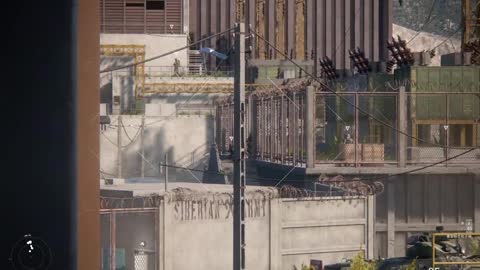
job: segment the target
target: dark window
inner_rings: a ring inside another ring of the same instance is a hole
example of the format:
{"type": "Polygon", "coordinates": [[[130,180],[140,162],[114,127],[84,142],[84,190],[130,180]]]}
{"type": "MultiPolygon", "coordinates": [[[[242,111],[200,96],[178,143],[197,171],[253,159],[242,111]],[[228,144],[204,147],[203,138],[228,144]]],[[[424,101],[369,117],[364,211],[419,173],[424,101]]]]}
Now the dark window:
{"type": "Polygon", "coordinates": [[[144,7],[144,3],[126,3],[126,5],[125,3],[126,7],[144,7]]]}
{"type": "Polygon", "coordinates": [[[146,9],[149,10],[164,10],[165,8],[165,1],[155,1],[151,0],[153,1],[146,1],[146,9]]]}

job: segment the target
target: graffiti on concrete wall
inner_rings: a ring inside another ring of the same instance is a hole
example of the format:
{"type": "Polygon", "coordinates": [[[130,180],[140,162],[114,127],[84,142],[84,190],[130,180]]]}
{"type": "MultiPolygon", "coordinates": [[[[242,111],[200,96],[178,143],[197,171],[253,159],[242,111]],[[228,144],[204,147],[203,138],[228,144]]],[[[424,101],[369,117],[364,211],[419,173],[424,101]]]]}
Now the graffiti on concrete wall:
{"type": "MultiPolygon", "coordinates": [[[[174,202],[173,209],[175,219],[179,221],[208,220],[225,220],[233,217],[233,203],[232,199],[219,200],[204,199],[200,200],[187,200],[174,202]]],[[[266,216],[266,206],[267,200],[260,198],[254,198],[245,200],[245,214],[247,218],[261,218],[266,216]]]]}

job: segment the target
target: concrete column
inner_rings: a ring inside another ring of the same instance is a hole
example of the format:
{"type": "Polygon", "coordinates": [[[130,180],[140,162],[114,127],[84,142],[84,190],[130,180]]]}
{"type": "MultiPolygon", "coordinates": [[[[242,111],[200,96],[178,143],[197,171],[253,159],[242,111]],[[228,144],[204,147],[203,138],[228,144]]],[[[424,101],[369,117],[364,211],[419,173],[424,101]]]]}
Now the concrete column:
{"type": "Polygon", "coordinates": [[[182,13],[183,24],[182,33],[187,34],[188,36],[189,30],[189,21],[190,15],[189,0],[183,0],[183,4],[182,13]]]}
{"type": "Polygon", "coordinates": [[[157,219],[158,229],[158,235],[154,236],[159,238],[157,238],[158,243],[157,248],[158,246],[157,253],[158,251],[157,258],[157,262],[158,270],[163,270],[165,269],[164,264],[165,259],[164,256],[164,251],[166,247],[165,244],[165,238],[164,223],[165,219],[164,214],[164,206],[165,200],[163,200],[157,210],[158,216],[157,214],[158,221],[157,219]]]}
{"type": "Polygon", "coordinates": [[[375,200],[374,196],[368,196],[366,200],[367,212],[367,218],[366,223],[367,227],[366,246],[366,258],[369,259],[374,259],[374,246],[375,228],[374,230],[375,222],[375,200]]]}
{"type": "MultiPolygon", "coordinates": [[[[272,44],[275,44],[275,0],[267,0],[268,4],[268,5],[266,9],[268,22],[267,23],[267,34],[268,42],[272,44]]],[[[267,59],[270,59],[270,51],[272,51],[272,57],[273,59],[274,52],[273,48],[269,47],[271,46],[266,46],[267,50],[267,59]]]]}
{"type": "Polygon", "coordinates": [[[314,21],[313,17],[314,13],[314,8],[313,1],[315,0],[307,0],[305,4],[306,6],[306,17],[304,22],[305,26],[305,53],[307,56],[305,60],[311,60],[311,56],[313,48],[313,39],[314,35],[313,31],[314,27],[314,21]]]}
{"type": "MultiPolygon", "coordinates": [[[[286,15],[287,23],[287,29],[286,33],[287,41],[287,49],[288,47],[287,53],[288,57],[290,57],[292,51],[295,55],[295,4],[295,0],[287,0],[287,11],[286,15]]],[[[295,56],[293,54],[293,58],[297,58],[295,56]]]]}
{"type": "Polygon", "coordinates": [[[163,264],[160,264],[163,266],[163,270],[173,269],[173,262],[172,257],[173,259],[172,251],[175,250],[175,241],[173,241],[173,237],[175,234],[175,227],[172,219],[174,216],[172,207],[173,203],[171,204],[165,201],[165,198],[162,203],[162,211],[163,209],[162,218],[162,223],[161,221],[162,226],[161,233],[163,237],[162,244],[163,242],[163,248],[160,252],[163,259],[163,264]]]}
{"type": "Polygon", "coordinates": [[[276,269],[281,269],[282,259],[281,253],[281,249],[282,221],[281,214],[282,200],[280,197],[275,199],[269,200],[269,238],[270,242],[269,243],[270,265],[269,269],[273,270],[276,269]]]}
{"type": "Polygon", "coordinates": [[[387,256],[390,257],[394,257],[395,255],[395,194],[394,181],[396,180],[390,180],[387,184],[387,256]]]}
{"type": "Polygon", "coordinates": [[[306,99],[305,103],[306,107],[305,112],[305,143],[307,162],[307,168],[313,168],[315,165],[315,149],[314,134],[315,112],[315,88],[312,86],[308,86],[306,90],[306,99]]]}
{"type": "Polygon", "coordinates": [[[473,220],[474,224],[474,232],[479,233],[480,233],[480,172],[477,172],[474,177],[474,215],[473,220]]]}
{"type": "Polygon", "coordinates": [[[380,44],[379,39],[379,28],[380,30],[379,24],[379,20],[380,16],[379,16],[380,1],[382,0],[373,0],[373,14],[372,18],[373,28],[372,26],[373,31],[372,36],[373,34],[372,47],[372,51],[373,53],[372,58],[372,62],[377,62],[380,60],[379,53],[379,48],[380,44]]]}
{"type": "MultiPolygon", "coordinates": [[[[407,100],[405,88],[404,86],[401,86],[398,93],[398,129],[406,134],[407,132],[407,100]]],[[[398,161],[399,167],[406,167],[407,155],[407,138],[404,134],[398,133],[398,161]]]]}

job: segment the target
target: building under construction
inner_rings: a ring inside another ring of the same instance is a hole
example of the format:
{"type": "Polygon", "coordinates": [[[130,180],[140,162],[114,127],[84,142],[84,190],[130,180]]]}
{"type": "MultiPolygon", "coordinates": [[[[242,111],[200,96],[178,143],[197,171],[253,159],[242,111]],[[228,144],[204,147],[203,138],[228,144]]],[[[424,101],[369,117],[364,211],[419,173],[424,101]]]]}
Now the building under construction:
{"type": "MultiPolygon", "coordinates": [[[[369,0],[365,1],[355,0],[327,0],[323,1],[307,0],[231,0],[227,1],[215,0],[190,0],[190,27],[191,39],[196,40],[230,28],[237,21],[245,21],[248,27],[266,38],[268,42],[290,57],[301,60],[317,59],[327,57],[333,60],[334,66],[340,70],[351,69],[349,50],[359,48],[372,63],[384,62],[388,61],[387,42],[392,36],[392,19],[393,1],[369,0]]],[[[252,49],[251,57],[259,59],[280,59],[284,58],[259,38],[249,38],[247,40],[252,49]]],[[[233,36],[225,36],[205,42],[204,46],[213,47],[220,51],[228,51],[233,36]]]]}

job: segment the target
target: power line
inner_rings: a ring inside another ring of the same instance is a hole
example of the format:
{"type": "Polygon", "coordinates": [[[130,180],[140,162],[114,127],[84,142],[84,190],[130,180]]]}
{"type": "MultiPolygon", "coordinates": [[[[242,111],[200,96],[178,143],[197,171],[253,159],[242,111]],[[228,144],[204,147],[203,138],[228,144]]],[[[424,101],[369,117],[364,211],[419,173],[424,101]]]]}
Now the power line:
{"type": "MultiPolygon", "coordinates": [[[[460,23],[458,29],[456,30],[449,36],[439,44],[434,47],[435,48],[428,50],[431,51],[432,51],[436,49],[442,45],[446,42],[448,41],[461,30],[463,29],[463,23],[460,23]]],[[[472,9],[470,16],[475,14],[474,11],[480,4],[480,1],[477,1],[477,2],[473,8],[472,9]]]]}
{"type": "Polygon", "coordinates": [[[442,45],[453,38],[453,36],[455,36],[459,31],[463,29],[463,26],[461,26],[449,36],[440,43],[438,44],[434,47],[433,48],[428,50],[428,51],[432,51],[435,50],[442,45]]]}
{"type": "Polygon", "coordinates": [[[326,84],[314,76],[309,72],[297,63],[282,52],[275,46],[272,44],[262,36],[252,29],[249,30],[261,39],[268,45],[274,49],[278,53],[284,57],[298,68],[302,70],[303,72],[323,86],[329,91],[347,103],[352,106],[360,112],[368,116],[372,119],[385,126],[390,128],[398,133],[428,145],[432,145],[444,148],[453,149],[459,149],[464,150],[464,148],[454,147],[450,147],[450,146],[433,143],[413,136],[405,132],[404,132],[389,124],[384,122],[368,112],[362,109],[342,96],[332,89],[326,84]]]}
{"type": "Polygon", "coordinates": [[[434,8],[436,4],[437,0],[434,0],[431,7],[428,15],[425,21],[417,32],[407,43],[407,45],[412,41],[424,30],[425,26],[429,24],[431,19],[431,17],[433,13],[434,8]]]}
{"type": "MultiPolygon", "coordinates": [[[[334,55],[336,56],[336,52],[337,53],[339,48],[343,45],[345,44],[345,39],[346,35],[350,32],[352,27],[351,28],[352,24],[350,24],[348,30],[344,32],[343,38],[343,42],[342,42],[336,47],[334,55]]],[[[358,15],[359,15],[362,5],[359,5],[359,6],[356,11],[354,15],[353,21],[354,20],[355,20],[357,16],[358,15]]]]}
{"type": "Polygon", "coordinates": [[[209,36],[192,43],[185,46],[165,53],[157,56],[153,57],[131,64],[125,65],[123,66],[110,68],[100,71],[100,74],[119,70],[132,67],[152,61],[169,55],[189,48],[192,46],[199,44],[214,37],[219,36],[230,32],[234,29],[233,27],[226,30],[209,36]]]}
{"type": "MultiPolygon", "coordinates": [[[[389,178],[394,177],[400,176],[413,173],[419,171],[442,164],[467,154],[477,149],[473,148],[472,148],[467,150],[466,151],[454,156],[422,167],[395,174],[391,174],[384,176],[368,178],[364,178],[360,180],[362,181],[372,181],[385,180],[389,178]]],[[[350,182],[355,181],[361,181],[359,180],[349,180],[350,182]]]]}
{"type": "MultiPolygon", "coordinates": [[[[409,170],[404,172],[376,177],[357,179],[359,180],[354,179],[344,180],[331,181],[330,183],[350,182],[375,181],[384,181],[390,178],[409,174],[436,166],[470,153],[476,149],[472,148],[464,152],[449,158],[430,164],[426,165],[422,167],[409,170]]],[[[162,164],[160,163],[159,165],[168,167],[173,168],[185,170],[189,170],[193,172],[199,172],[207,174],[213,174],[223,176],[234,176],[231,174],[229,174],[211,171],[206,170],[192,169],[186,167],[173,165],[162,164]]],[[[281,178],[283,179],[268,178],[250,177],[246,178],[251,180],[270,181],[277,182],[275,186],[276,188],[280,182],[299,183],[305,180],[303,179],[285,179],[286,177],[281,178]]],[[[292,168],[287,174],[287,177],[293,170],[292,168]]],[[[329,185],[325,183],[321,184],[329,185]]]]}

